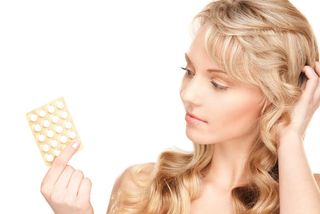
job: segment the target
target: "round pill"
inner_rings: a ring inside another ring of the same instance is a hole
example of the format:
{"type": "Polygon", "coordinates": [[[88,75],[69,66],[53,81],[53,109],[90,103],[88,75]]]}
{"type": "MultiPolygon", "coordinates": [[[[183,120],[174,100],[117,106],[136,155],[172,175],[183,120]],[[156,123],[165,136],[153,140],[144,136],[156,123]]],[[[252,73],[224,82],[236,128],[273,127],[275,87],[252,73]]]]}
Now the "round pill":
{"type": "Polygon", "coordinates": [[[57,106],[59,109],[63,109],[64,107],[64,103],[63,102],[59,102],[58,101],[57,106]]]}
{"type": "Polygon", "coordinates": [[[59,126],[56,127],[56,132],[59,133],[61,133],[63,131],[63,127],[59,126]]]}
{"type": "Polygon", "coordinates": [[[49,105],[47,109],[49,113],[53,113],[55,110],[54,106],[50,105],[49,105]]]}
{"type": "Polygon", "coordinates": [[[34,126],[34,130],[37,132],[41,131],[42,127],[38,124],[37,124],[34,126]]]}
{"type": "Polygon", "coordinates": [[[50,146],[47,144],[43,144],[41,147],[42,151],[47,152],[50,150],[50,146]]]}
{"type": "Polygon", "coordinates": [[[72,127],[72,123],[68,121],[65,123],[65,128],[70,129],[72,127]]]}
{"type": "Polygon", "coordinates": [[[38,140],[41,142],[44,142],[46,138],[45,136],[41,134],[41,135],[38,136],[38,140]]]}
{"type": "Polygon", "coordinates": [[[48,130],[47,135],[50,139],[52,137],[54,136],[54,132],[52,130],[48,130]]]}
{"type": "Polygon", "coordinates": [[[61,115],[62,118],[65,119],[68,117],[68,113],[67,112],[63,112],[61,115]]]}
{"type": "Polygon", "coordinates": [[[39,113],[40,117],[42,117],[46,116],[47,113],[43,110],[42,109],[39,113]]]}
{"type": "Polygon", "coordinates": [[[53,123],[57,123],[59,120],[60,119],[56,116],[53,116],[51,119],[53,123]]]}
{"type": "Polygon", "coordinates": [[[54,150],[53,152],[55,156],[59,156],[61,153],[61,151],[59,150],[54,150]]]}
{"type": "Polygon", "coordinates": [[[76,133],[74,131],[70,131],[68,134],[68,136],[72,139],[74,139],[76,137],[76,133]]]}
{"type": "Polygon", "coordinates": [[[34,122],[38,119],[38,116],[34,114],[33,114],[30,116],[30,120],[34,122]]]}
{"type": "Polygon", "coordinates": [[[50,162],[52,162],[54,160],[54,156],[51,154],[47,154],[46,156],[46,160],[50,162]]]}
{"type": "Polygon", "coordinates": [[[60,140],[62,143],[66,143],[68,140],[69,139],[65,136],[61,136],[60,140]]]}
{"type": "Polygon", "coordinates": [[[55,148],[56,146],[57,148],[58,142],[55,140],[54,140],[50,141],[50,143],[51,147],[55,148]]]}
{"type": "Polygon", "coordinates": [[[43,122],[43,126],[47,128],[48,127],[50,126],[50,122],[48,120],[44,120],[43,122]]]}

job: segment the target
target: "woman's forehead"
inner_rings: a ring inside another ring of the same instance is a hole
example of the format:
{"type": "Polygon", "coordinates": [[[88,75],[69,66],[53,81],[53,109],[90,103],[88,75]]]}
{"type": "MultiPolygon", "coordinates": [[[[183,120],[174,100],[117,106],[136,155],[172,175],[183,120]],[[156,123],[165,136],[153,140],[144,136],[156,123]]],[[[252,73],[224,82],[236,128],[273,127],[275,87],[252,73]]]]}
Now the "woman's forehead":
{"type": "MultiPolygon", "coordinates": [[[[211,24],[207,22],[206,23],[198,27],[197,31],[188,51],[187,52],[185,58],[192,62],[194,69],[209,70],[219,70],[224,72],[225,76],[228,80],[234,84],[241,86],[250,87],[258,87],[255,83],[254,76],[258,74],[257,69],[252,67],[252,63],[250,63],[249,59],[244,51],[237,42],[232,36],[224,35],[211,24]]],[[[220,74],[224,74],[221,71],[220,74]]]]}

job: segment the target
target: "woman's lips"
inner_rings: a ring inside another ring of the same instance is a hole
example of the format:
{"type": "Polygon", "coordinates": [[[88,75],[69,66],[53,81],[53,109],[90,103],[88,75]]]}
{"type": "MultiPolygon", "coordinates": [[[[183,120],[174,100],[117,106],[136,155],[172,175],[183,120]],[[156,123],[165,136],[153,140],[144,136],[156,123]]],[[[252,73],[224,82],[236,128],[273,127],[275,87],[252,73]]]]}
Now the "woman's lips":
{"type": "Polygon", "coordinates": [[[199,118],[194,115],[187,112],[185,118],[186,121],[190,123],[197,123],[201,122],[203,123],[207,123],[207,121],[205,121],[199,118]]]}

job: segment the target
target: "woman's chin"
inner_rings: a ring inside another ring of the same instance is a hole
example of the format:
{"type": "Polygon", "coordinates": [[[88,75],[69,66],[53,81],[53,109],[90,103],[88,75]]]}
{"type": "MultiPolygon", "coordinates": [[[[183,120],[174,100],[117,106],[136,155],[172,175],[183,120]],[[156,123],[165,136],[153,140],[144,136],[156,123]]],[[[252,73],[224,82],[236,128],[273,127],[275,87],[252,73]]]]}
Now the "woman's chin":
{"type": "Polygon", "coordinates": [[[216,144],[217,142],[217,141],[211,138],[210,139],[206,137],[202,134],[198,132],[187,130],[186,129],[186,134],[187,138],[195,144],[203,145],[208,144],[216,144]]]}

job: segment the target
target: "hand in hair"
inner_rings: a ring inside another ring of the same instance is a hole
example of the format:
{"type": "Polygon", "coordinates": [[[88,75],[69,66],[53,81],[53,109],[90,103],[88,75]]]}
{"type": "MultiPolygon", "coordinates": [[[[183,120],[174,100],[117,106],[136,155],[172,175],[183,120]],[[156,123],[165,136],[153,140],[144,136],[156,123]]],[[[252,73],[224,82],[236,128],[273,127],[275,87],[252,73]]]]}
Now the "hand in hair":
{"type": "MultiPolygon", "coordinates": [[[[320,105],[320,62],[315,62],[315,69],[309,66],[304,66],[303,71],[307,77],[307,82],[299,99],[296,103],[292,111],[291,117],[291,121],[287,126],[282,123],[279,127],[278,135],[279,139],[292,134],[300,137],[302,143],[305,135],[305,131],[314,113],[320,105]]],[[[277,143],[280,144],[281,140],[277,143]]]]}

